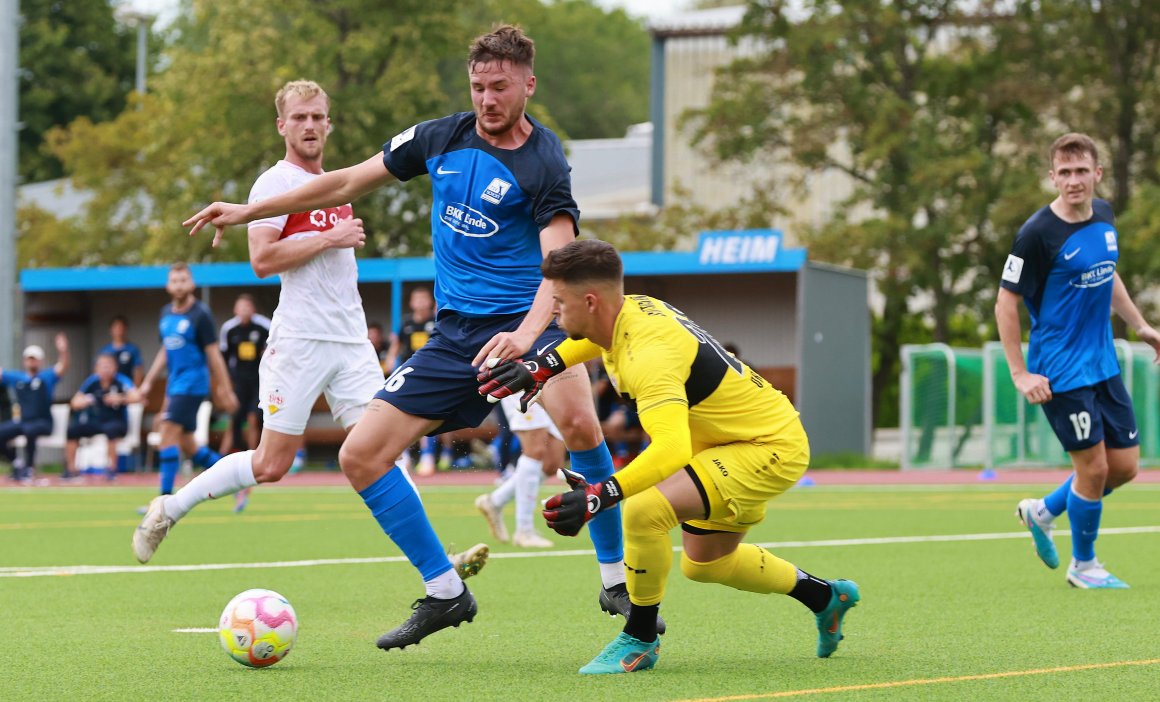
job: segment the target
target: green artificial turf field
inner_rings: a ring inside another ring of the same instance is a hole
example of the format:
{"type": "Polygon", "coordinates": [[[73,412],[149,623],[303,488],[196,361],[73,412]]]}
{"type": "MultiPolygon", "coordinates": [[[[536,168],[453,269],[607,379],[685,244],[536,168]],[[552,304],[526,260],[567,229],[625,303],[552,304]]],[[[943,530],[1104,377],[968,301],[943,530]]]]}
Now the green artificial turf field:
{"type": "MultiPolygon", "coordinates": [[[[846,619],[846,639],[831,660],[816,659],[813,616],[790,597],[756,595],[684,580],[675,564],[662,610],[669,624],[656,670],[630,675],[586,677],[575,672],[617,634],[622,624],[598,611],[598,574],[586,540],[552,536],[559,549],[535,553],[493,544],[493,560],[470,584],[481,609],[474,623],[438,633],[406,651],[379,652],[374,639],[405,619],[422,589],[416,572],[396,558],[399,554],[348,489],[283,487],[258,489],[244,515],[231,514],[232,499],[204,505],[177,527],[146,570],[135,565],[130,550],[130,536],[150,490],[125,488],[0,490],[0,649],[3,653],[1,699],[138,699],[649,700],[806,698],[825,700],[1041,700],[1079,694],[1090,699],[1143,700],[1160,696],[1160,638],[1156,625],[1160,583],[1160,485],[1137,485],[1107,499],[1098,553],[1112,571],[1133,586],[1128,591],[1077,591],[1065,585],[1063,570],[1049,571],[1037,559],[1012,512],[1018,499],[1044,490],[981,484],[963,487],[817,487],[796,489],[772,503],[767,520],[750,538],[820,577],[851,577],[861,585],[863,601],[846,619]],[[245,669],[225,656],[214,633],[175,633],[174,629],[214,627],[224,603],[243,589],[273,588],[288,598],[300,616],[299,642],[286,660],[267,670],[245,669]],[[54,571],[53,567],[114,566],[113,572],[54,571]],[[285,564],[365,558],[372,562],[285,564]],[[176,566],[210,564],[224,567],[180,570],[176,566]]],[[[460,548],[487,539],[482,519],[471,506],[479,487],[424,488],[423,497],[441,539],[460,548]]],[[[1064,557],[1071,547],[1064,527],[1055,538],[1064,557]]]]}

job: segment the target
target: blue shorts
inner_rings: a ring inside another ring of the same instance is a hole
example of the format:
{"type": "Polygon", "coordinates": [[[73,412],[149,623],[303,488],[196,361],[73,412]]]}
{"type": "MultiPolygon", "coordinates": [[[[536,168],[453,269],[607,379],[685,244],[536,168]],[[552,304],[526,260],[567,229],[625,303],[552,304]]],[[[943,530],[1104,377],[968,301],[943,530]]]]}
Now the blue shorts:
{"type": "Polygon", "coordinates": [[[195,431],[197,422],[197,414],[202,402],[206,400],[206,395],[169,395],[168,400],[168,405],[161,419],[180,425],[185,433],[191,433],[195,431]]]}
{"type": "Polygon", "coordinates": [[[125,422],[118,419],[105,421],[92,420],[71,422],[67,430],[67,439],[89,438],[99,435],[104,435],[111,440],[124,438],[127,434],[127,427],[125,422]]]}
{"type": "Polygon", "coordinates": [[[1043,405],[1043,411],[1065,450],[1069,452],[1087,449],[1104,441],[1109,448],[1128,448],[1139,445],[1139,435],[1131,400],[1119,374],[1093,385],[1053,394],[1053,399],[1043,405]]]}
{"type": "MultiPolygon", "coordinates": [[[[407,414],[443,422],[431,435],[480,425],[495,406],[478,394],[477,369],[470,364],[478,352],[495,334],[517,330],[526,313],[478,318],[465,317],[452,312],[446,312],[438,316],[435,330],[429,340],[393,372],[375,398],[387,402],[407,414]]],[[[564,334],[553,321],[523,358],[531,358],[564,340],[564,334]]]]}

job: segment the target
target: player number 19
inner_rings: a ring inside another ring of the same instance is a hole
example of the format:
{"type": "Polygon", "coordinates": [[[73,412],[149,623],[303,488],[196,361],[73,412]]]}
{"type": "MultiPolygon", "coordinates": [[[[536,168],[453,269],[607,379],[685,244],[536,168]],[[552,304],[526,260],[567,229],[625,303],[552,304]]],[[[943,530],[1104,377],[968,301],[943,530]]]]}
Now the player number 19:
{"type": "Polygon", "coordinates": [[[1089,412],[1083,411],[1084,412],[1074,413],[1069,415],[1070,420],[1076,433],[1077,440],[1085,440],[1089,438],[1091,429],[1091,420],[1089,412]]]}

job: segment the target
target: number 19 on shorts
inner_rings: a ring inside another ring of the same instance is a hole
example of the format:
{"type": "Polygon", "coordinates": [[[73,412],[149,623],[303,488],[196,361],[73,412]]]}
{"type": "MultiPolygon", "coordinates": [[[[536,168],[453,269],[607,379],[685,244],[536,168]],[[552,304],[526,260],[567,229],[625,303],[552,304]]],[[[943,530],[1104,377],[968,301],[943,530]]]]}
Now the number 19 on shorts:
{"type": "Polygon", "coordinates": [[[1091,429],[1091,415],[1086,411],[1070,414],[1069,418],[1075,431],[1077,440],[1082,441],[1086,440],[1090,437],[1091,429]]]}

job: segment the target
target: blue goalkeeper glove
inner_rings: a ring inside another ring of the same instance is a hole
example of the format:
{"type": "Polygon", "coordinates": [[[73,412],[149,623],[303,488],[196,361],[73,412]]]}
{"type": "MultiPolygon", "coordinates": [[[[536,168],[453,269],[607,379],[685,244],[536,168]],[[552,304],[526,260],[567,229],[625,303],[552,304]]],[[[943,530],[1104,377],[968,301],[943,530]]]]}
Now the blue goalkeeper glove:
{"type": "Polygon", "coordinates": [[[530,404],[538,399],[547,381],[565,370],[565,364],[555,352],[551,352],[527,361],[489,359],[477,376],[477,381],[481,383],[478,389],[479,394],[487,396],[489,402],[494,403],[515,393],[523,391],[520,401],[520,411],[526,413],[530,404]]]}
{"type": "Polygon", "coordinates": [[[623,499],[623,494],[614,476],[590,486],[580,474],[568,469],[563,469],[564,477],[573,490],[549,498],[542,513],[549,527],[563,536],[576,536],[586,523],[600,512],[613,506],[623,499]]]}

